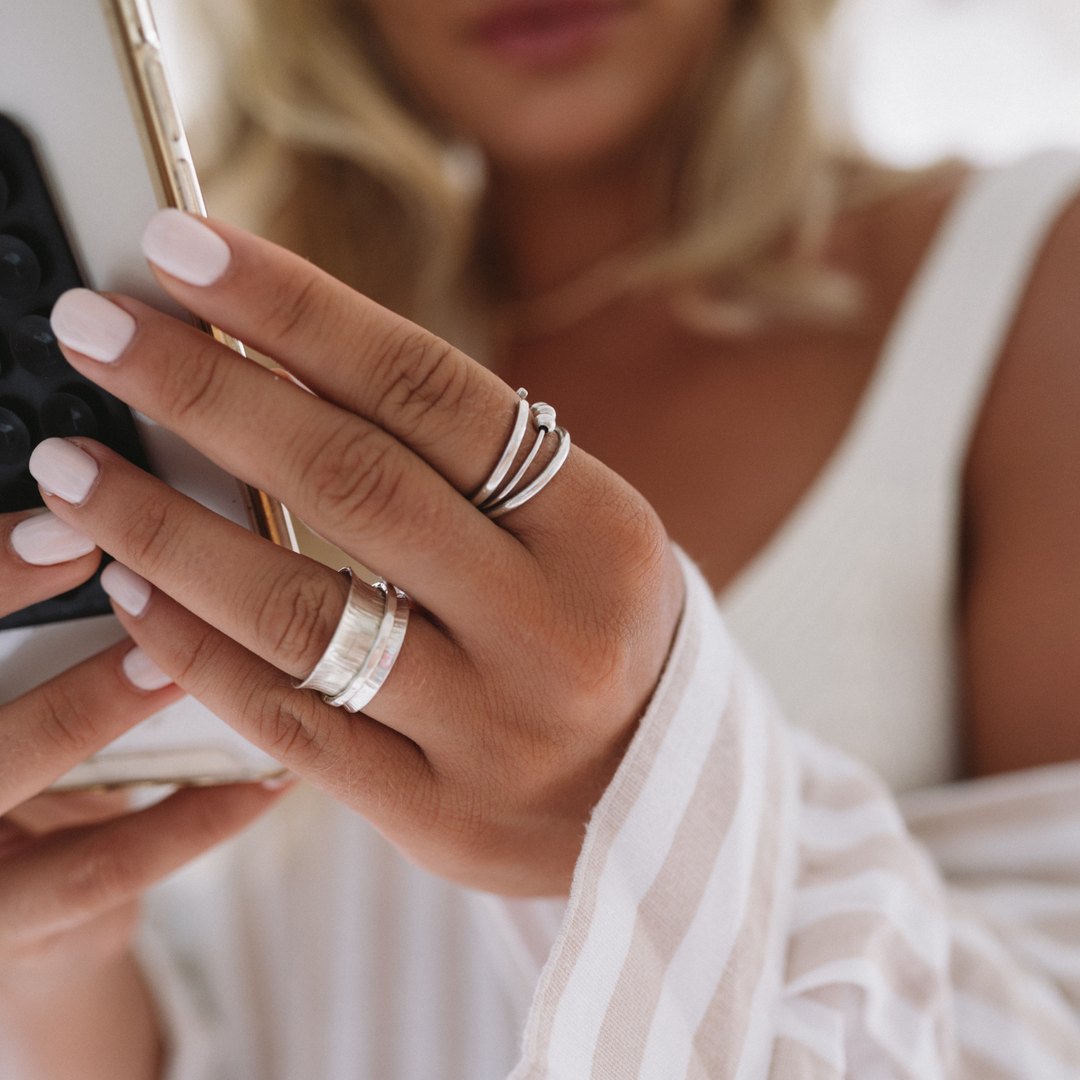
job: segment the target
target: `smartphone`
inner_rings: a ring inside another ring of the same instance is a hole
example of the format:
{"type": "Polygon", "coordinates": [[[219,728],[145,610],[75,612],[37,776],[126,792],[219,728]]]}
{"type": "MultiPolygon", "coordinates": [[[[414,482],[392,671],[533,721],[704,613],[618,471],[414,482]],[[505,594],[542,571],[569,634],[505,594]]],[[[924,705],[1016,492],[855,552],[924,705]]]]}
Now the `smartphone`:
{"type": "MultiPolygon", "coordinates": [[[[272,499],[229,476],[173,434],[131,410],[74,371],[62,357],[47,322],[51,307],[62,291],[77,286],[124,292],[178,317],[191,318],[158,287],[140,251],[139,240],[147,221],[160,206],[205,213],[185,134],[169,84],[148,0],[0,0],[0,512],[43,505],[26,465],[34,444],[48,436],[88,435],[102,441],[209,508],[281,545],[297,548],[289,512],[272,499]]],[[[281,766],[193,699],[186,698],[151,717],[57,781],[53,790],[147,784],[204,784],[252,781],[281,773],[281,766]]],[[[0,704],[7,702],[125,636],[96,577],[77,589],[0,619],[0,704]]],[[[215,329],[192,321],[242,353],[242,347],[215,329]]]]}

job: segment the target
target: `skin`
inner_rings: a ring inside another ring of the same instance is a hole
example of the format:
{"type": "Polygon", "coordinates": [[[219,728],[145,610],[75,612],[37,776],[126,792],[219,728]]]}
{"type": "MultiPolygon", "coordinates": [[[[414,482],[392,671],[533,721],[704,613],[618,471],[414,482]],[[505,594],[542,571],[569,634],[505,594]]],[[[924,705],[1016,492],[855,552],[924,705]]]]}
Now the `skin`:
{"type": "Polygon", "coordinates": [[[555,895],[567,892],[589,811],[606,787],[657,681],[682,605],[682,579],[662,525],[641,496],[588,454],[575,451],[547,490],[559,499],[557,516],[538,498],[493,523],[461,496],[483,483],[518,398],[506,383],[454,348],[345,287],[302,259],[238,229],[212,223],[231,248],[231,265],[214,285],[196,289],[156,270],[162,282],[186,307],[274,359],[318,395],[314,396],[186,326],[126,297],[111,298],[137,320],[133,339],[117,361],[104,365],[67,349],[71,363],[208,454],[227,470],[279,498],[318,533],[365,565],[375,566],[417,602],[396,667],[363,715],[336,709],[289,681],[312,670],[340,617],[348,584],[332,569],[268,543],[189,500],[92,440],[71,440],[98,464],[98,480],[79,507],[47,494],[49,508],[158,587],[137,620],[118,612],[127,630],[179,684],[293,771],[362,814],[415,862],[458,883],[507,895],[555,895]]]}
{"type": "MultiPolygon", "coordinates": [[[[659,301],[613,306],[551,338],[510,341],[505,359],[507,380],[555,403],[577,444],[566,467],[543,496],[493,525],[459,496],[477,487],[502,443],[511,387],[458,353],[272,246],[216,222],[233,255],[225,277],[203,289],[158,275],[181,304],[271,356],[318,393],[318,401],[193,331],[123,297],[112,298],[138,321],[132,345],[110,366],[68,352],[77,369],[180,434],[236,475],[278,496],[323,535],[407,590],[419,602],[399,662],[366,716],[347,717],[289,684],[321,654],[345,599],[340,577],[224,523],[88,440],[73,440],[99,464],[98,483],[79,507],[49,497],[49,508],[158,586],[138,620],[118,613],[135,640],[180,684],[301,775],[365,815],[417,862],[462,883],[517,895],[565,892],[589,811],[611,776],[657,679],[682,597],[667,535],[700,560],[718,590],[759,550],[801,497],[841,439],[876,363],[884,332],[963,176],[950,172],[836,223],[828,258],[860,275],[868,291],[865,317],[841,330],[780,329],[746,340],[699,339],[680,327],[659,301]]],[[[515,65],[470,43],[470,25],[489,5],[455,0],[371,0],[391,57],[416,100],[441,126],[477,140],[491,162],[490,218],[514,295],[525,299],[558,285],[664,224],[664,122],[723,28],[726,5],[708,0],[639,0],[611,36],[568,60],[515,65]]],[[[1038,265],[979,419],[964,476],[965,581],[960,613],[964,685],[974,769],[987,772],[1076,756],[1080,666],[1080,375],[1080,316],[1069,289],[1080,273],[1080,206],[1060,221],[1038,265]]],[[[41,994],[20,991],[15,954],[0,954],[8,1017],[31,1053],[44,1053],[44,1015],[51,1006],[79,1018],[89,1046],[119,1021],[134,1056],[100,1075],[152,1076],[159,1040],[124,948],[130,928],[87,922],[91,956],[70,992],[46,977],[41,994]]],[[[88,827],[127,829],[125,904],[162,870],[141,838],[159,819],[149,812],[88,827]]],[[[0,755],[24,800],[68,766],[58,761],[41,777],[30,759],[0,755]]],[[[80,701],[100,683],[124,702],[115,656],[77,678],[80,701]]],[[[134,706],[84,721],[100,744],[143,714],[134,706]]],[[[17,881],[16,899],[52,888],[57,872],[44,859],[17,881]]],[[[190,792],[169,802],[178,815],[198,799],[250,797],[190,792]]],[[[71,586],[50,578],[43,593],[20,592],[11,607],[71,586]]],[[[77,869],[83,832],[58,829],[67,844],[77,869]]],[[[253,810],[237,802],[228,827],[253,810]]]]}
{"type": "MultiPolygon", "coordinates": [[[[632,297],[546,338],[510,338],[500,369],[509,382],[553,402],[577,441],[645,495],[672,537],[698,561],[719,593],[762,548],[802,498],[846,433],[900,303],[966,174],[954,167],[836,222],[825,251],[828,262],[857,276],[866,291],[863,317],[838,329],[780,328],[745,339],[704,339],[679,326],[661,299],[632,297]]],[[[723,31],[729,5],[715,0],[662,0],[634,5],[604,45],[562,64],[517,64],[476,42],[475,18],[493,6],[460,0],[366,0],[404,81],[445,127],[475,139],[488,155],[491,173],[490,214],[512,296],[527,299],[572,280],[599,259],[646,237],[663,221],[667,143],[638,90],[648,84],[649,102],[668,110],[723,31]],[[531,118],[573,87],[574,107],[561,110],[557,135],[538,136],[531,118]]],[[[1078,200],[1062,214],[1037,262],[976,423],[962,480],[963,578],[958,607],[963,732],[970,772],[979,775],[1080,757],[1080,426],[1080,309],[1073,294],[1080,275],[1080,205],[1078,200]]]]}
{"type": "MultiPolygon", "coordinates": [[[[279,796],[256,785],[182,792],[143,812],[128,815],[126,797],[119,793],[37,794],[60,776],[138,722],[182,696],[176,685],[149,694],[136,688],[124,677],[121,660],[134,645],[126,640],[0,709],[0,1024],[6,1052],[14,1052],[31,1076],[60,1080],[126,1080],[155,1074],[162,1051],[151,1002],[128,948],[138,920],[138,898],[148,886],[245,826],[279,796]]],[[[0,515],[0,613],[4,614],[83,583],[97,568],[101,551],[51,567],[30,566],[9,545],[10,530],[29,513],[0,515]]]]}

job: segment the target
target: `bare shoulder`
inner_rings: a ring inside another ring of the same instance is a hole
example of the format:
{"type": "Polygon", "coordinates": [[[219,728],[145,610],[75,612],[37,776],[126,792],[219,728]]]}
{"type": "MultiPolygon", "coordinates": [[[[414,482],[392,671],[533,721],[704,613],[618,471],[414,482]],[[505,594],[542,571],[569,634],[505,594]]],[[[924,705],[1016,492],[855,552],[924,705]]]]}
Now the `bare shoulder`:
{"type": "Polygon", "coordinates": [[[1080,523],[1080,195],[1059,216],[1037,260],[987,394],[971,443],[965,476],[966,590],[964,613],[964,654],[973,765],[981,773],[1080,757],[1080,523]]]}
{"type": "Polygon", "coordinates": [[[1029,376],[1057,374],[1071,379],[1080,368],[1077,348],[1080,342],[1080,191],[1057,219],[1037,260],[1001,360],[1001,373],[1006,379],[1014,367],[1029,372],[1029,376]]]}
{"type": "Polygon", "coordinates": [[[989,508],[999,501],[995,498],[1000,482],[1011,475],[1017,480],[1036,463],[1054,467],[1049,471],[1060,474],[1070,463],[1067,451],[1080,447],[1080,191],[1054,224],[1036,261],[992,379],[973,438],[968,465],[968,492],[989,508]]]}

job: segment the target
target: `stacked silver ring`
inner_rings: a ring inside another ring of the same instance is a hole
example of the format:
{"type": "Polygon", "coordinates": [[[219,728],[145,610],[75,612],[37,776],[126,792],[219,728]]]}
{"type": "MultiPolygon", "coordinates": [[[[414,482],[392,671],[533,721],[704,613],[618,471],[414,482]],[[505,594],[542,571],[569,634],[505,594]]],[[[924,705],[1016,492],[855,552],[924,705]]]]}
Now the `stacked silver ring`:
{"type": "Polygon", "coordinates": [[[567,459],[571,448],[570,436],[565,429],[556,425],[556,411],[546,403],[527,404],[527,390],[519,389],[517,393],[519,398],[515,419],[509,440],[492,473],[470,501],[490,518],[494,519],[522,505],[544,488],[559,471],[567,459]],[[555,454],[539,474],[522,488],[517,489],[536,458],[547,435],[553,432],[559,440],[555,454]],[[537,431],[535,441],[522,463],[509,481],[503,484],[523,445],[530,416],[535,420],[537,431]]]}
{"type": "MultiPolygon", "coordinates": [[[[407,630],[409,603],[404,593],[384,580],[368,586],[347,567],[340,571],[350,577],[350,588],[345,607],[330,642],[312,671],[303,681],[293,680],[294,688],[318,690],[328,704],[354,713],[362,711],[377,694],[398,657],[407,630]]],[[[556,425],[556,411],[546,403],[528,404],[526,391],[522,388],[510,437],[492,473],[470,501],[493,520],[525,503],[550,483],[568,458],[571,446],[568,431],[556,425]],[[547,436],[553,432],[559,440],[554,455],[534,478],[522,486],[528,471],[537,458],[547,436]],[[506,479],[523,448],[530,417],[536,422],[536,438],[510,480],[506,479]]]]}
{"type": "Polygon", "coordinates": [[[384,683],[400,652],[407,626],[409,610],[408,600],[403,592],[383,581],[368,586],[347,567],[340,571],[351,579],[346,605],[330,642],[311,673],[302,681],[293,680],[294,688],[319,690],[327,703],[355,713],[367,706],[384,683]]]}

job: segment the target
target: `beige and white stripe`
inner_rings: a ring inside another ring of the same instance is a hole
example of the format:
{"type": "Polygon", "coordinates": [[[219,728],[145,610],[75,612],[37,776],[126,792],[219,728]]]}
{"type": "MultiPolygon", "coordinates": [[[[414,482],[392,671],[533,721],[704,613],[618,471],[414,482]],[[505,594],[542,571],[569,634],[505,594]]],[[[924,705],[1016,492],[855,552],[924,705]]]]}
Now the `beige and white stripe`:
{"type": "MultiPolygon", "coordinates": [[[[785,725],[771,700],[726,635],[704,581],[687,565],[688,597],[684,619],[661,686],[619,773],[593,816],[564,925],[538,988],[514,1080],[829,1078],[1063,1077],[1080,1075],[1080,1025],[1072,1005],[1080,995],[1080,883],[1067,893],[984,888],[974,901],[968,889],[962,918],[939,868],[908,830],[904,817],[884,786],[866,768],[785,725]],[[1006,933],[993,928],[1011,917],[1023,923],[1006,933]],[[1037,956],[1047,957],[1041,971],[1031,970],[1037,956]]],[[[1080,855],[1080,767],[1053,778],[1033,777],[1028,792],[977,799],[970,785],[937,792],[932,803],[909,803],[912,820],[971,875],[1000,872],[1004,860],[1062,870],[1041,830],[1068,831],[1080,855]],[[973,832],[991,857],[976,867],[968,842],[973,832]]]]}
{"type": "Polygon", "coordinates": [[[246,835],[193,868],[150,899],[162,946],[146,970],[172,1031],[172,1080],[506,1080],[714,1080],[1080,1080],[1080,764],[936,790],[897,803],[868,769],[787,725],[761,681],[733,645],[704,580],[686,561],[687,604],[665,673],[619,770],[592,817],[568,903],[505,901],[462,890],[411,867],[366,824],[314,790],[300,788],[246,835]]]}

